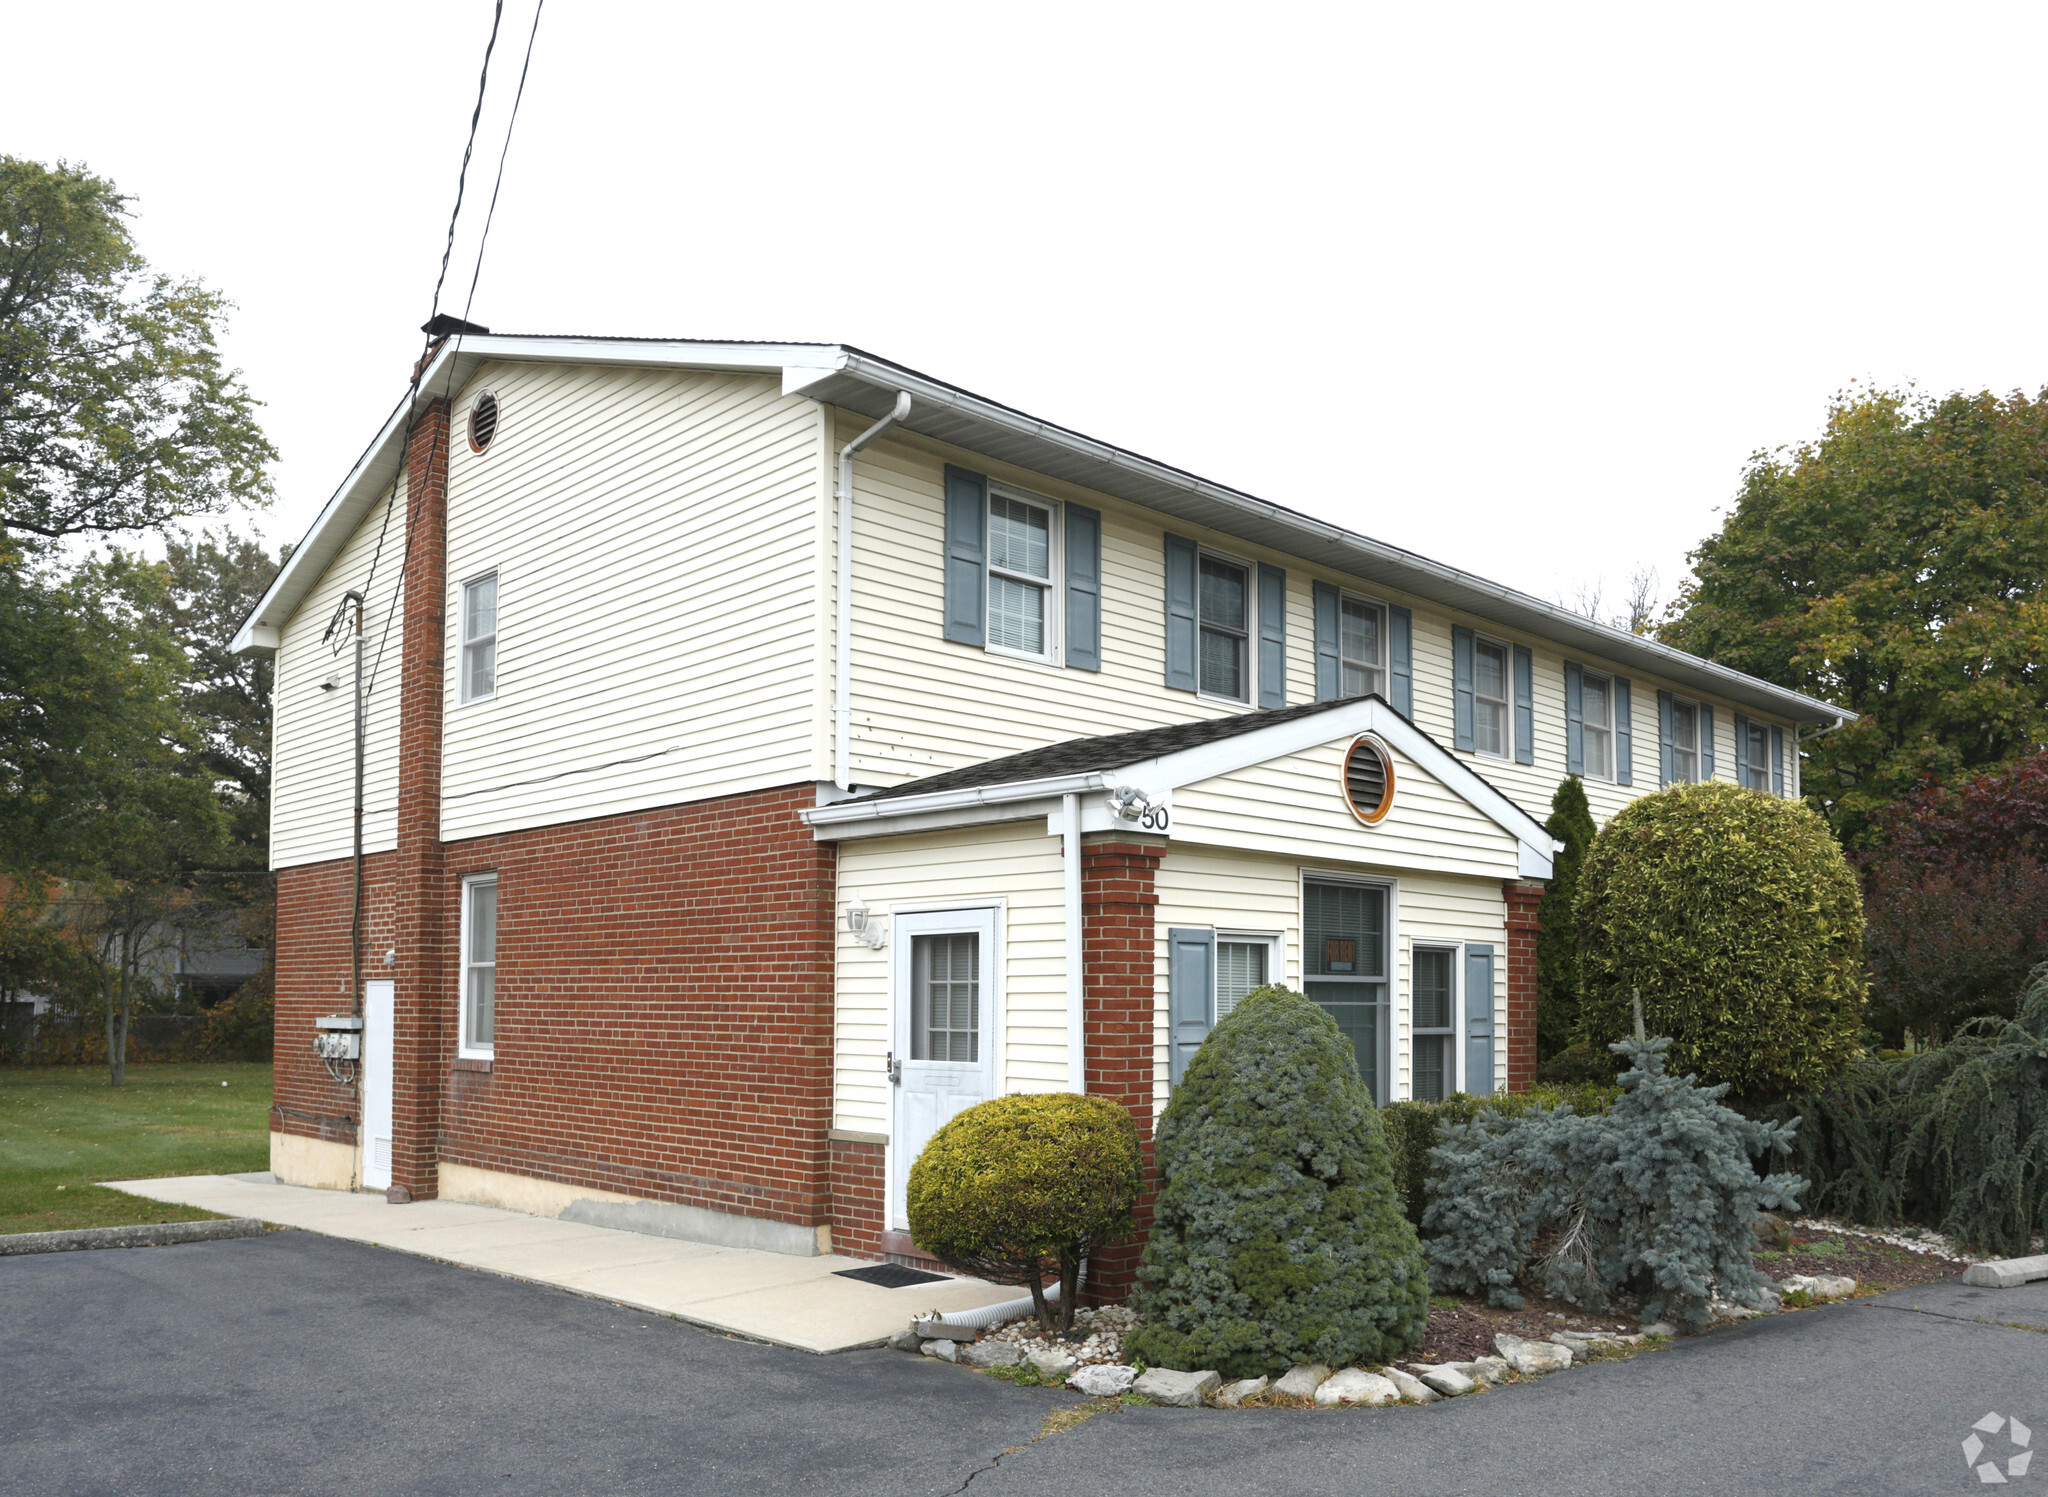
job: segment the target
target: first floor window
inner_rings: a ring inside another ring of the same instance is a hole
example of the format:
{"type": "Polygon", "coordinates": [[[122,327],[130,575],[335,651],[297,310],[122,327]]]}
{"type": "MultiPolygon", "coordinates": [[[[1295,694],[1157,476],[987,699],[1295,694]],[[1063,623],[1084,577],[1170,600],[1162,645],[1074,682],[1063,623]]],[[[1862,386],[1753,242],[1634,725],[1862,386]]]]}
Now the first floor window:
{"type": "Polygon", "coordinates": [[[1240,701],[1249,700],[1249,659],[1248,636],[1249,600],[1249,568],[1207,554],[1200,558],[1198,583],[1199,689],[1203,693],[1240,701]]]}
{"type": "Polygon", "coordinates": [[[913,936],[912,959],[911,1060],[972,1063],[979,1061],[980,973],[980,935],[976,931],[913,936]]]}
{"type": "Polygon", "coordinates": [[[1675,698],[1672,702],[1672,779],[1680,783],[1697,783],[1700,778],[1700,715],[1697,703],[1675,698]]]}
{"type": "Polygon", "coordinates": [[[1051,507],[991,490],[988,502],[988,643],[1015,653],[1044,658],[1051,654],[1054,531],[1051,507]]]}
{"type": "Polygon", "coordinates": [[[1738,770],[1741,783],[1748,788],[1770,793],[1771,781],[1769,762],[1769,730],[1768,725],[1745,719],[1742,724],[1744,741],[1738,744],[1738,770]]]}
{"type": "Polygon", "coordinates": [[[1385,612],[1379,605],[1346,596],[1340,602],[1340,641],[1341,695],[1348,697],[1369,694],[1386,695],[1385,612]]]}
{"type": "Polygon", "coordinates": [[[1361,1075],[1379,1106],[1388,1102],[1388,890],[1383,886],[1311,880],[1305,882],[1303,904],[1303,971],[1307,994],[1327,1012],[1350,1042],[1361,1075]]]}
{"type": "Polygon", "coordinates": [[[1441,1101],[1455,1091],[1454,975],[1455,951],[1447,948],[1417,947],[1413,953],[1411,1034],[1413,1046],[1413,1097],[1422,1101],[1441,1101]]]}
{"type": "Polygon", "coordinates": [[[1219,937],[1216,948],[1216,988],[1214,1017],[1219,1022],[1228,1015],[1239,1000],[1268,983],[1269,946],[1266,941],[1248,941],[1219,937]]]}
{"type": "Polygon", "coordinates": [[[1478,638],[1473,647],[1474,683],[1474,741],[1478,753],[1505,758],[1513,754],[1513,737],[1509,695],[1510,677],[1509,651],[1507,645],[1478,638]]]}
{"type": "Polygon", "coordinates": [[[494,697],[498,577],[494,572],[464,584],[463,592],[462,619],[462,669],[460,698],[464,703],[494,697]]]}
{"type": "Polygon", "coordinates": [[[497,883],[495,877],[474,878],[465,882],[461,940],[463,960],[462,1050],[488,1053],[494,1048],[495,1024],[495,959],[497,916],[497,883]]]}
{"type": "Polygon", "coordinates": [[[1615,775],[1613,739],[1613,695],[1611,678],[1588,671],[1582,674],[1581,701],[1583,732],[1583,764],[1586,777],[1611,781],[1615,775]]]}

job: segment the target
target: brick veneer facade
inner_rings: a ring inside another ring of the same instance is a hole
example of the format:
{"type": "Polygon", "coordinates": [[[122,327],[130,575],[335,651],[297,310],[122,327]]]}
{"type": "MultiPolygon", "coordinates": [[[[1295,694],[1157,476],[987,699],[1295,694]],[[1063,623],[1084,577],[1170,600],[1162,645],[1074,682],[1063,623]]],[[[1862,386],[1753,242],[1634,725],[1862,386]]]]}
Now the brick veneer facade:
{"type": "Polygon", "coordinates": [[[1508,881],[1503,884],[1507,926],[1506,1001],[1507,1089],[1511,1092],[1528,1091],[1536,1081],[1538,1001],[1537,968],[1537,942],[1540,925],[1540,903],[1546,888],[1539,882],[1508,881]]]}

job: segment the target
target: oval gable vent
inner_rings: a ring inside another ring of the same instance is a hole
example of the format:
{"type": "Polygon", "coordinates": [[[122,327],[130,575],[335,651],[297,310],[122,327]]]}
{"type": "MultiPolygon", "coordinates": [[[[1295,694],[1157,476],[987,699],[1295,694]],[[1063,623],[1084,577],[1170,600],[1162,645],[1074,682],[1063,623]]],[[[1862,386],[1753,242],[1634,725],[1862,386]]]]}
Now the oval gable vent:
{"type": "Polygon", "coordinates": [[[500,413],[498,399],[492,391],[486,390],[477,396],[469,416],[468,437],[472,451],[481,454],[488,449],[497,431],[500,413]]]}
{"type": "Polygon", "coordinates": [[[1377,823],[1390,809],[1394,786],[1394,777],[1390,758],[1382,747],[1371,739],[1361,738],[1354,743],[1345,760],[1343,774],[1343,786],[1347,801],[1354,815],[1367,824],[1377,823]]]}

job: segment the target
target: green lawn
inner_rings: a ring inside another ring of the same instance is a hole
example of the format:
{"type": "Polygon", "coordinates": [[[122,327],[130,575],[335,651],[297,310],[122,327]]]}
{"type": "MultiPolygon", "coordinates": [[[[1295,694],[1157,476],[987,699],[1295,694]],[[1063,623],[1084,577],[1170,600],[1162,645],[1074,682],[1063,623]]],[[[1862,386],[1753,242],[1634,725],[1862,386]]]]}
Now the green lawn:
{"type": "Polygon", "coordinates": [[[207,1219],[218,1214],[146,1200],[100,1187],[91,1182],[179,1175],[249,1172],[268,1168],[268,1116],[272,1095],[269,1063],[130,1064],[123,1088],[109,1088],[105,1067],[0,1068],[0,1233],[207,1219]]]}

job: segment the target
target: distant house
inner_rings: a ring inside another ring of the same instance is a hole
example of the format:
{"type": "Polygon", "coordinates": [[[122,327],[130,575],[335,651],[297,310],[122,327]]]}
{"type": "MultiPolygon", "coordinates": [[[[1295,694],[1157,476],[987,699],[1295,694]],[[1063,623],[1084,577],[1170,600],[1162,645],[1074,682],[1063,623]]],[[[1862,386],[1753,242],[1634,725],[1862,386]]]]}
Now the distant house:
{"type": "Polygon", "coordinates": [[[968,1103],[1004,1092],[1084,1087],[1119,1099],[1148,1131],[1191,1050],[1240,996],[1269,979],[1302,987],[1336,1018],[1380,1100],[1528,1086],[1534,1071],[1536,906],[1554,849],[1540,822],[1559,780],[1580,772],[1600,818],[1661,783],[1714,777],[1797,796],[1800,730],[1841,721],[1841,710],[1091,438],[849,347],[474,335],[448,340],[242,628],[236,647],[277,657],[272,855],[279,875],[275,1169],[287,1181],[384,1187],[556,1213],[581,1201],[628,1202],[650,1228],[719,1242],[915,1259],[902,1212],[905,1170],[934,1127],[968,1103]],[[315,1019],[349,1011],[351,675],[324,634],[348,588],[368,594],[366,1057],[362,1098],[311,1054],[315,1019]]]}

